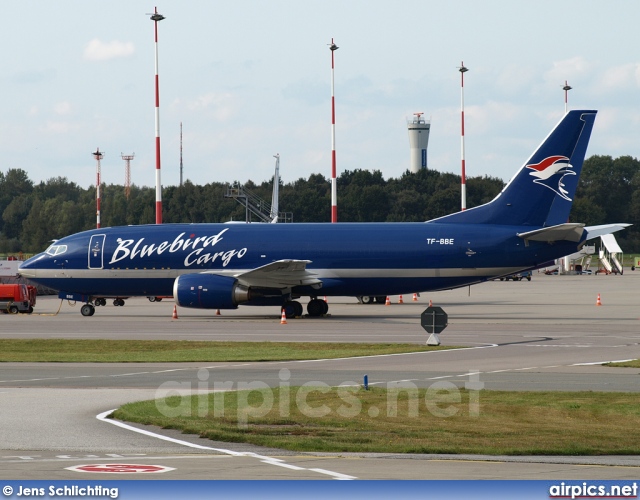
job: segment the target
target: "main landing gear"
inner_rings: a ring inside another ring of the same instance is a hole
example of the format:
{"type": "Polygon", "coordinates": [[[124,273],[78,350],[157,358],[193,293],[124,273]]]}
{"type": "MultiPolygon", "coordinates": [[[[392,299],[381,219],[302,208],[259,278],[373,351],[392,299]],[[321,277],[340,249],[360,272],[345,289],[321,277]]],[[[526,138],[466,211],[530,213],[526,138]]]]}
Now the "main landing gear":
{"type": "Polygon", "coordinates": [[[310,316],[315,317],[327,314],[329,308],[328,303],[321,299],[316,298],[312,298],[309,302],[307,306],[307,311],[310,316]]]}
{"type": "MultiPolygon", "coordinates": [[[[307,305],[307,312],[309,316],[315,317],[327,314],[329,307],[327,303],[323,300],[315,298],[312,298],[307,305]]],[[[299,317],[303,315],[303,306],[297,301],[286,301],[283,306],[284,311],[287,318],[299,317]]]]}

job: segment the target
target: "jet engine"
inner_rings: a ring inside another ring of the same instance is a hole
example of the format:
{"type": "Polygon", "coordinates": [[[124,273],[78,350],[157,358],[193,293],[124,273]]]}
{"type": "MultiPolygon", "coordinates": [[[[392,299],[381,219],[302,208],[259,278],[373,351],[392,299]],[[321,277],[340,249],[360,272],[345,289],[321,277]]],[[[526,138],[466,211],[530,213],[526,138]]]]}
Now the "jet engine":
{"type": "Polygon", "coordinates": [[[207,309],[236,309],[239,304],[250,300],[250,293],[248,288],[239,284],[237,279],[225,276],[203,273],[180,275],[174,280],[173,295],[177,305],[184,307],[207,309]]]}

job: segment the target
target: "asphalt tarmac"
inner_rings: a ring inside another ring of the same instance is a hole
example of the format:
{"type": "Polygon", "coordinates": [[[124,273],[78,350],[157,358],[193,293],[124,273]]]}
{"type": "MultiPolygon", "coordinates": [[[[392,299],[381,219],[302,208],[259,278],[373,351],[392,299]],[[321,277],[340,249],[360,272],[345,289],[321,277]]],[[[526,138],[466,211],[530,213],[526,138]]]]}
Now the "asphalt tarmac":
{"type": "Polygon", "coordinates": [[[361,384],[365,374],[373,385],[413,384],[424,388],[443,380],[460,387],[513,390],[616,391],[640,393],[640,370],[603,367],[604,362],[640,358],[640,272],[627,271],[623,276],[548,276],[535,273],[531,282],[492,282],[464,289],[424,294],[415,303],[408,294],[401,305],[395,295],[390,306],[358,304],[354,298],[329,297],[329,317],[291,319],[281,325],[278,308],[241,307],[233,311],[201,311],[178,308],[178,319],[172,319],[173,300],[151,303],[145,299],[129,299],[124,307],[97,307],[94,317],[82,317],[78,308],[52,297],[39,297],[34,315],[0,315],[0,338],[98,338],[272,341],[381,342],[425,343],[429,335],[420,327],[420,315],[431,300],[449,314],[449,325],[440,336],[442,344],[468,347],[450,351],[302,362],[248,363],[69,364],[65,363],[0,363],[0,479],[105,479],[105,474],[66,469],[77,465],[150,464],[171,468],[160,474],[119,473],[110,478],[196,479],[635,479],[640,474],[640,457],[495,457],[424,455],[295,453],[240,444],[213,442],[166,429],[117,426],[103,415],[124,403],[163,396],[169,391],[188,392],[288,383],[361,384]],[[595,305],[599,293],[602,305],[595,305]]]}

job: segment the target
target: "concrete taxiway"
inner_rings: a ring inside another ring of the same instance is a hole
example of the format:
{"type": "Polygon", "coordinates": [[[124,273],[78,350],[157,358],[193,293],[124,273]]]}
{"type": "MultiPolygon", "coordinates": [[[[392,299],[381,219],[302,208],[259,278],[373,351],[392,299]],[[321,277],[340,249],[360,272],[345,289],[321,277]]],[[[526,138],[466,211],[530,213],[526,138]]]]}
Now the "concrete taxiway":
{"type": "Polygon", "coordinates": [[[403,381],[424,387],[445,379],[460,387],[477,382],[487,389],[522,390],[584,390],[640,392],[640,370],[604,367],[603,362],[640,358],[640,308],[637,296],[640,285],[640,272],[627,272],[622,276],[547,276],[535,273],[532,282],[492,282],[465,289],[425,294],[415,303],[406,295],[402,305],[392,296],[392,305],[363,305],[350,298],[329,298],[329,317],[292,319],[282,326],[277,308],[241,308],[221,314],[178,308],[179,320],[172,319],[173,301],[151,303],[145,299],[130,299],[124,307],[98,307],[93,318],[81,317],[78,307],[63,303],[53,297],[39,297],[35,315],[0,315],[0,338],[81,338],[424,343],[428,336],[420,326],[420,314],[431,300],[449,314],[449,326],[441,335],[442,344],[468,347],[458,350],[335,360],[265,363],[175,363],[135,364],[0,363],[0,399],[3,424],[0,428],[0,478],[25,479],[89,479],[104,475],[71,471],[67,467],[84,464],[132,463],[165,465],[175,470],[153,475],[152,479],[350,479],[519,479],[631,479],[640,473],[640,457],[491,457],[403,456],[380,454],[299,454],[230,443],[216,443],[168,430],[118,427],[96,416],[127,402],[163,396],[168,386],[207,391],[229,381],[235,387],[257,381],[276,386],[285,378],[292,386],[315,380],[327,384],[360,383],[366,373],[371,383],[382,386],[403,381]],[[603,306],[595,306],[598,293],[603,306]]]}

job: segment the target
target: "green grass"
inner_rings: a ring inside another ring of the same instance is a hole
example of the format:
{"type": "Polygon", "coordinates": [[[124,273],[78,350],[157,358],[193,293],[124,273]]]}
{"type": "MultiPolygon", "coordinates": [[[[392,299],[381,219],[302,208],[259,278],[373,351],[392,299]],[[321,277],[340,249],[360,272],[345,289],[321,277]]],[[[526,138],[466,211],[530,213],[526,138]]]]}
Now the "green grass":
{"type": "Polygon", "coordinates": [[[451,349],[451,347],[433,347],[415,344],[381,344],[296,342],[239,342],[193,341],[78,339],[0,339],[0,362],[85,362],[104,363],[127,362],[233,362],[303,360],[363,356],[451,349]]]}
{"type": "Polygon", "coordinates": [[[639,368],[640,368],[640,358],[635,360],[621,362],[617,362],[607,363],[603,366],[618,367],[639,368]]]}
{"type": "Polygon", "coordinates": [[[241,442],[296,451],[483,454],[494,455],[635,455],[640,453],[640,394],[614,393],[466,391],[444,386],[445,390],[435,388],[396,392],[392,389],[378,388],[366,391],[358,387],[322,389],[291,387],[261,390],[220,392],[189,397],[175,396],[165,399],[127,404],[115,412],[114,418],[179,430],[216,441],[241,442]],[[388,416],[388,408],[396,408],[396,416],[388,416]]]}

